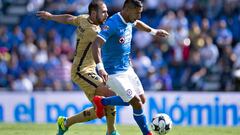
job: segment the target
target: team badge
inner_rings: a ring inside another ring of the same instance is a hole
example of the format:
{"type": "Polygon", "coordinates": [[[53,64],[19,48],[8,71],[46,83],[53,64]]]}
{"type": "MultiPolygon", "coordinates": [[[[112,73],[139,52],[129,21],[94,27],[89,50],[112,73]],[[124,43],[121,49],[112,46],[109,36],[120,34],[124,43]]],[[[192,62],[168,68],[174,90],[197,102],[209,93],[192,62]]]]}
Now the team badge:
{"type": "Polygon", "coordinates": [[[125,44],[125,37],[121,37],[119,40],[119,43],[123,44],[124,42],[125,44]]]}
{"type": "Polygon", "coordinates": [[[103,26],[102,30],[105,31],[109,30],[109,26],[108,25],[104,25],[106,26],[103,26]]]}
{"type": "Polygon", "coordinates": [[[127,96],[131,96],[132,95],[132,91],[133,90],[129,89],[127,91],[127,96]]]}

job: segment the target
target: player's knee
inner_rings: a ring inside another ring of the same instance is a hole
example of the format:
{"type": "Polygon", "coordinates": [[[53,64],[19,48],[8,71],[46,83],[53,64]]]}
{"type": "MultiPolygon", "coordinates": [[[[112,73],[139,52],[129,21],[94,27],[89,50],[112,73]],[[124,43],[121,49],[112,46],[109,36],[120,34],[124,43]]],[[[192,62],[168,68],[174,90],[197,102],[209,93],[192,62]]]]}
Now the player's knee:
{"type": "Polygon", "coordinates": [[[129,103],[132,105],[133,109],[142,109],[142,105],[141,100],[137,97],[135,96],[129,103]]]}
{"type": "Polygon", "coordinates": [[[111,89],[107,88],[106,87],[105,95],[104,93],[105,97],[115,96],[116,95],[115,92],[114,93],[111,89]]]}
{"type": "Polygon", "coordinates": [[[145,104],[146,100],[146,98],[144,94],[143,94],[139,95],[139,96],[141,100],[142,104],[145,104]]]}
{"type": "Polygon", "coordinates": [[[100,85],[102,86],[98,86],[96,89],[95,95],[109,97],[109,96],[113,96],[116,94],[112,91],[106,86],[100,85]]]}

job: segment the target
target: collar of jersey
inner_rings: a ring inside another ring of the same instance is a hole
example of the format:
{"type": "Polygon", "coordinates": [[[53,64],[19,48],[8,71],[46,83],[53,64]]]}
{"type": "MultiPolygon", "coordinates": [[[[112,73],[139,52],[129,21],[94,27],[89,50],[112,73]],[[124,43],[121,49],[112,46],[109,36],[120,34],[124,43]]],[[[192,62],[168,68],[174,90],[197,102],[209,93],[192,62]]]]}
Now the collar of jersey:
{"type": "Polygon", "coordinates": [[[124,19],[120,13],[119,11],[118,14],[121,19],[123,23],[127,25],[127,23],[124,19]]]}
{"type": "Polygon", "coordinates": [[[95,25],[93,21],[88,17],[87,20],[90,24],[94,24],[95,25]]]}

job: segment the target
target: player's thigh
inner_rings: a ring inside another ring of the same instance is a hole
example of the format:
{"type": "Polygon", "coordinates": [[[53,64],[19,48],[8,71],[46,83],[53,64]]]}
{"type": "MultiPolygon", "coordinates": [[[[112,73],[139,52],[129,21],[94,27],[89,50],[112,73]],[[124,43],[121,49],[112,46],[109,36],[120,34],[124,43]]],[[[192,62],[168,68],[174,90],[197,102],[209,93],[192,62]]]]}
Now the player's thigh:
{"type": "Polygon", "coordinates": [[[116,95],[111,89],[104,84],[103,83],[97,87],[95,93],[95,95],[102,96],[103,96],[107,97],[116,95]]]}
{"type": "Polygon", "coordinates": [[[110,90],[110,88],[105,85],[104,84],[101,78],[95,73],[89,72],[91,73],[87,73],[77,74],[75,79],[73,79],[75,83],[77,83],[79,86],[84,92],[90,101],[92,100],[93,96],[97,95],[100,96],[104,96],[108,97],[110,96],[114,96],[115,94],[114,92],[110,90]]]}
{"type": "Polygon", "coordinates": [[[144,94],[144,90],[141,82],[139,78],[135,72],[131,67],[128,71],[128,75],[129,79],[135,90],[137,95],[143,95],[144,94]]]}
{"type": "Polygon", "coordinates": [[[107,80],[107,85],[118,95],[126,102],[129,102],[136,94],[136,93],[129,79],[127,74],[120,74],[116,75],[117,74],[113,75],[109,75],[108,82],[107,80]]]}
{"type": "Polygon", "coordinates": [[[92,72],[88,73],[78,73],[72,76],[72,80],[82,89],[89,100],[92,101],[92,99],[95,95],[96,91],[97,88],[102,85],[103,81],[102,80],[96,73],[92,72]]]}

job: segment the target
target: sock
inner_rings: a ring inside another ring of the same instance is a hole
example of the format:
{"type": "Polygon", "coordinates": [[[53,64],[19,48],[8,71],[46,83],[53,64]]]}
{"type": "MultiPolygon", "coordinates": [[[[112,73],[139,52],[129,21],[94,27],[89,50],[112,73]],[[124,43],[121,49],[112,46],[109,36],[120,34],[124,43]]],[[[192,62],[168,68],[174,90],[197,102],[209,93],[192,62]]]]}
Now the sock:
{"type": "Polygon", "coordinates": [[[112,106],[129,106],[129,103],[123,101],[120,96],[110,96],[112,97],[107,97],[102,99],[102,104],[105,106],[111,105],[112,106]]]}
{"type": "Polygon", "coordinates": [[[67,118],[65,125],[65,127],[69,127],[74,124],[77,123],[86,122],[97,118],[96,113],[95,115],[95,110],[92,106],[91,108],[88,108],[78,114],[72,116],[67,118]]]}
{"type": "Polygon", "coordinates": [[[116,114],[116,110],[114,106],[106,106],[105,111],[106,119],[107,121],[108,135],[111,135],[109,134],[116,130],[115,123],[116,114]]]}
{"type": "Polygon", "coordinates": [[[134,118],[137,123],[143,134],[143,135],[147,135],[150,131],[147,125],[146,118],[144,114],[143,115],[143,110],[141,109],[135,110],[137,109],[133,109],[133,114],[134,118]]]}

